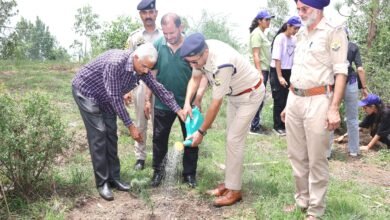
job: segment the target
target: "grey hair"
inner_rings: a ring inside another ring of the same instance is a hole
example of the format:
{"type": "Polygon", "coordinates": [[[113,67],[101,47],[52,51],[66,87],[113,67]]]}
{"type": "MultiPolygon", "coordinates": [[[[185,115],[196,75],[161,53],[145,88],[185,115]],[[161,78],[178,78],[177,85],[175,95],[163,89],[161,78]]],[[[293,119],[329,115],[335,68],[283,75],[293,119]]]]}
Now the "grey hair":
{"type": "Polygon", "coordinates": [[[145,60],[143,59],[148,58],[149,61],[154,63],[157,61],[158,55],[156,48],[150,43],[145,43],[137,47],[137,48],[134,52],[135,56],[136,54],[140,60],[145,60]]]}

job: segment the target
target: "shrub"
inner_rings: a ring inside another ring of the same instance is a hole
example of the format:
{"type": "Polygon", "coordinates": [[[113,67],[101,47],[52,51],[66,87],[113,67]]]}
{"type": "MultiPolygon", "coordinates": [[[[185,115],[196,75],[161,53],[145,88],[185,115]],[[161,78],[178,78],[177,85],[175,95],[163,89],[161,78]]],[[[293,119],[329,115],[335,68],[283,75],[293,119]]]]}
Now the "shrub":
{"type": "Polygon", "coordinates": [[[0,175],[6,178],[13,186],[16,192],[23,196],[29,196],[35,190],[42,178],[43,174],[49,175],[56,155],[60,154],[64,148],[67,148],[70,140],[65,130],[65,127],[60,118],[60,113],[50,101],[47,95],[35,92],[20,96],[7,93],[0,94],[0,175]]]}

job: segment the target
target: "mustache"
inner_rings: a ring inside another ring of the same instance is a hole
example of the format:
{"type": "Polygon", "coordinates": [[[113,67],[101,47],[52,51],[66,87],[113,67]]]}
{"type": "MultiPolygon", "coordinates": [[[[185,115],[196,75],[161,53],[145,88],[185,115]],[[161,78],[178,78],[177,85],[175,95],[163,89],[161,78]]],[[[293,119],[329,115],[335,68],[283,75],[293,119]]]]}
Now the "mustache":
{"type": "Polygon", "coordinates": [[[152,21],[154,20],[150,18],[146,18],[148,19],[145,19],[145,21],[152,21]]]}

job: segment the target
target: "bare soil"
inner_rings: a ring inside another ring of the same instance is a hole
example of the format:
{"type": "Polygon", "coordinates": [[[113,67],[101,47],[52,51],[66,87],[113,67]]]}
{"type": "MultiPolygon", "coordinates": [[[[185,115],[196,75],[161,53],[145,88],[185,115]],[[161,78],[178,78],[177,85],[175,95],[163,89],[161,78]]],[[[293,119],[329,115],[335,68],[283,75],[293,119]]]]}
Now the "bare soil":
{"type": "MultiPolygon", "coordinates": [[[[76,220],[83,219],[152,219],[219,219],[234,218],[239,213],[250,213],[254,211],[247,207],[251,206],[251,201],[245,200],[231,207],[216,208],[212,206],[212,198],[200,194],[195,190],[183,189],[184,185],[169,189],[162,187],[149,190],[150,198],[152,202],[148,202],[144,199],[140,198],[131,193],[114,191],[115,200],[110,203],[100,198],[96,193],[96,197],[86,198],[81,198],[76,202],[76,206],[67,214],[66,219],[76,220]],[[153,204],[153,208],[149,205],[153,204]]],[[[334,145],[333,157],[330,161],[330,170],[332,178],[346,181],[350,180],[383,187],[390,192],[390,164],[383,165],[372,163],[365,162],[377,156],[378,152],[374,151],[364,152],[357,158],[353,158],[348,155],[346,141],[334,145]]],[[[371,138],[363,133],[361,136],[362,144],[367,144],[371,138]]],[[[385,205],[390,205],[390,196],[387,200],[385,205]]],[[[75,139],[81,139],[80,136],[75,139]]],[[[81,147],[85,149],[85,145],[81,147]]]]}

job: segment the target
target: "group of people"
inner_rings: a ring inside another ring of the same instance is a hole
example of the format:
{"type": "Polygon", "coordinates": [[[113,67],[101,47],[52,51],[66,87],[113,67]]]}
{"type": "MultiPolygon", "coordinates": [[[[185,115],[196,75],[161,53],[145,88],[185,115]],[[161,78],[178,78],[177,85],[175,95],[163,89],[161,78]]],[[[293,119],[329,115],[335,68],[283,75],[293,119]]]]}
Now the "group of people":
{"type": "MultiPolygon", "coordinates": [[[[296,189],[294,205],[284,207],[286,211],[305,210],[308,219],[315,219],[323,214],[325,209],[325,198],[329,176],[327,154],[331,134],[340,124],[339,106],[344,96],[348,72],[347,56],[348,42],[344,28],[334,26],[323,17],[323,8],[329,4],[329,0],[296,0],[299,17],[293,16],[283,25],[271,43],[263,33],[273,17],[265,10],[258,13],[250,26],[250,49],[253,63],[227,44],[218,40],[206,40],[201,32],[185,36],[181,19],[176,13],[168,13],[162,16],[160,30],[156,25],[157,12],[155,0],[142,0],[137,7],[144,26],[129,35],[126,50],[109,50],[81,68],[73,80],[72,91],[87,131],[87,136],[98,193],[106,200],[114,200],[111,188],[128,191],[130,186],[120,180],[120,165],[117,146],[117,116],[123,121],[135,143],[136,162],[134,168],[138,170],[144,169],[146,156],[147,119],[151,118],[153,123],[153,176],[151,180],[151,187],[159,186],[165,175],[165,167],[169,136],[174,122],[178,117],[184,139],[186,135],[184,119],[191,114],[193,105],[200,107],[206,88],[211,87],[211,100],[205,112],[205,120],[198,130],[191,135],[192,147],[183,148],[183,181],[191,187],[196,187],[196,175],[199,147],[217,116],[225,96],[227,96],[226,163],[224,182],[205,193],[216,197],[213,204],[218,207],[232,205],[242,199],[242,178],[245,143],[249,131],[257,133],[262,130],[260,123],[260,115],[265,96],[265,86],[269,76],[274,102],[274,129],[279,135],[287,135],[288,155],[293,171],[296,189]],[[125,107],[132,99],[137,117],[133,122],[125,107]]],[[[367,99],[359,103],[369,113],[380,115],[388,120],[388,110],[382,107],[379,97],[367,94],[367,99]]],[[[361,127],[376,127],[379,132],[377,140],[383,141],[388,130],[379,124],[378,116],[373,116],[362,122],[361,127]]]]}

